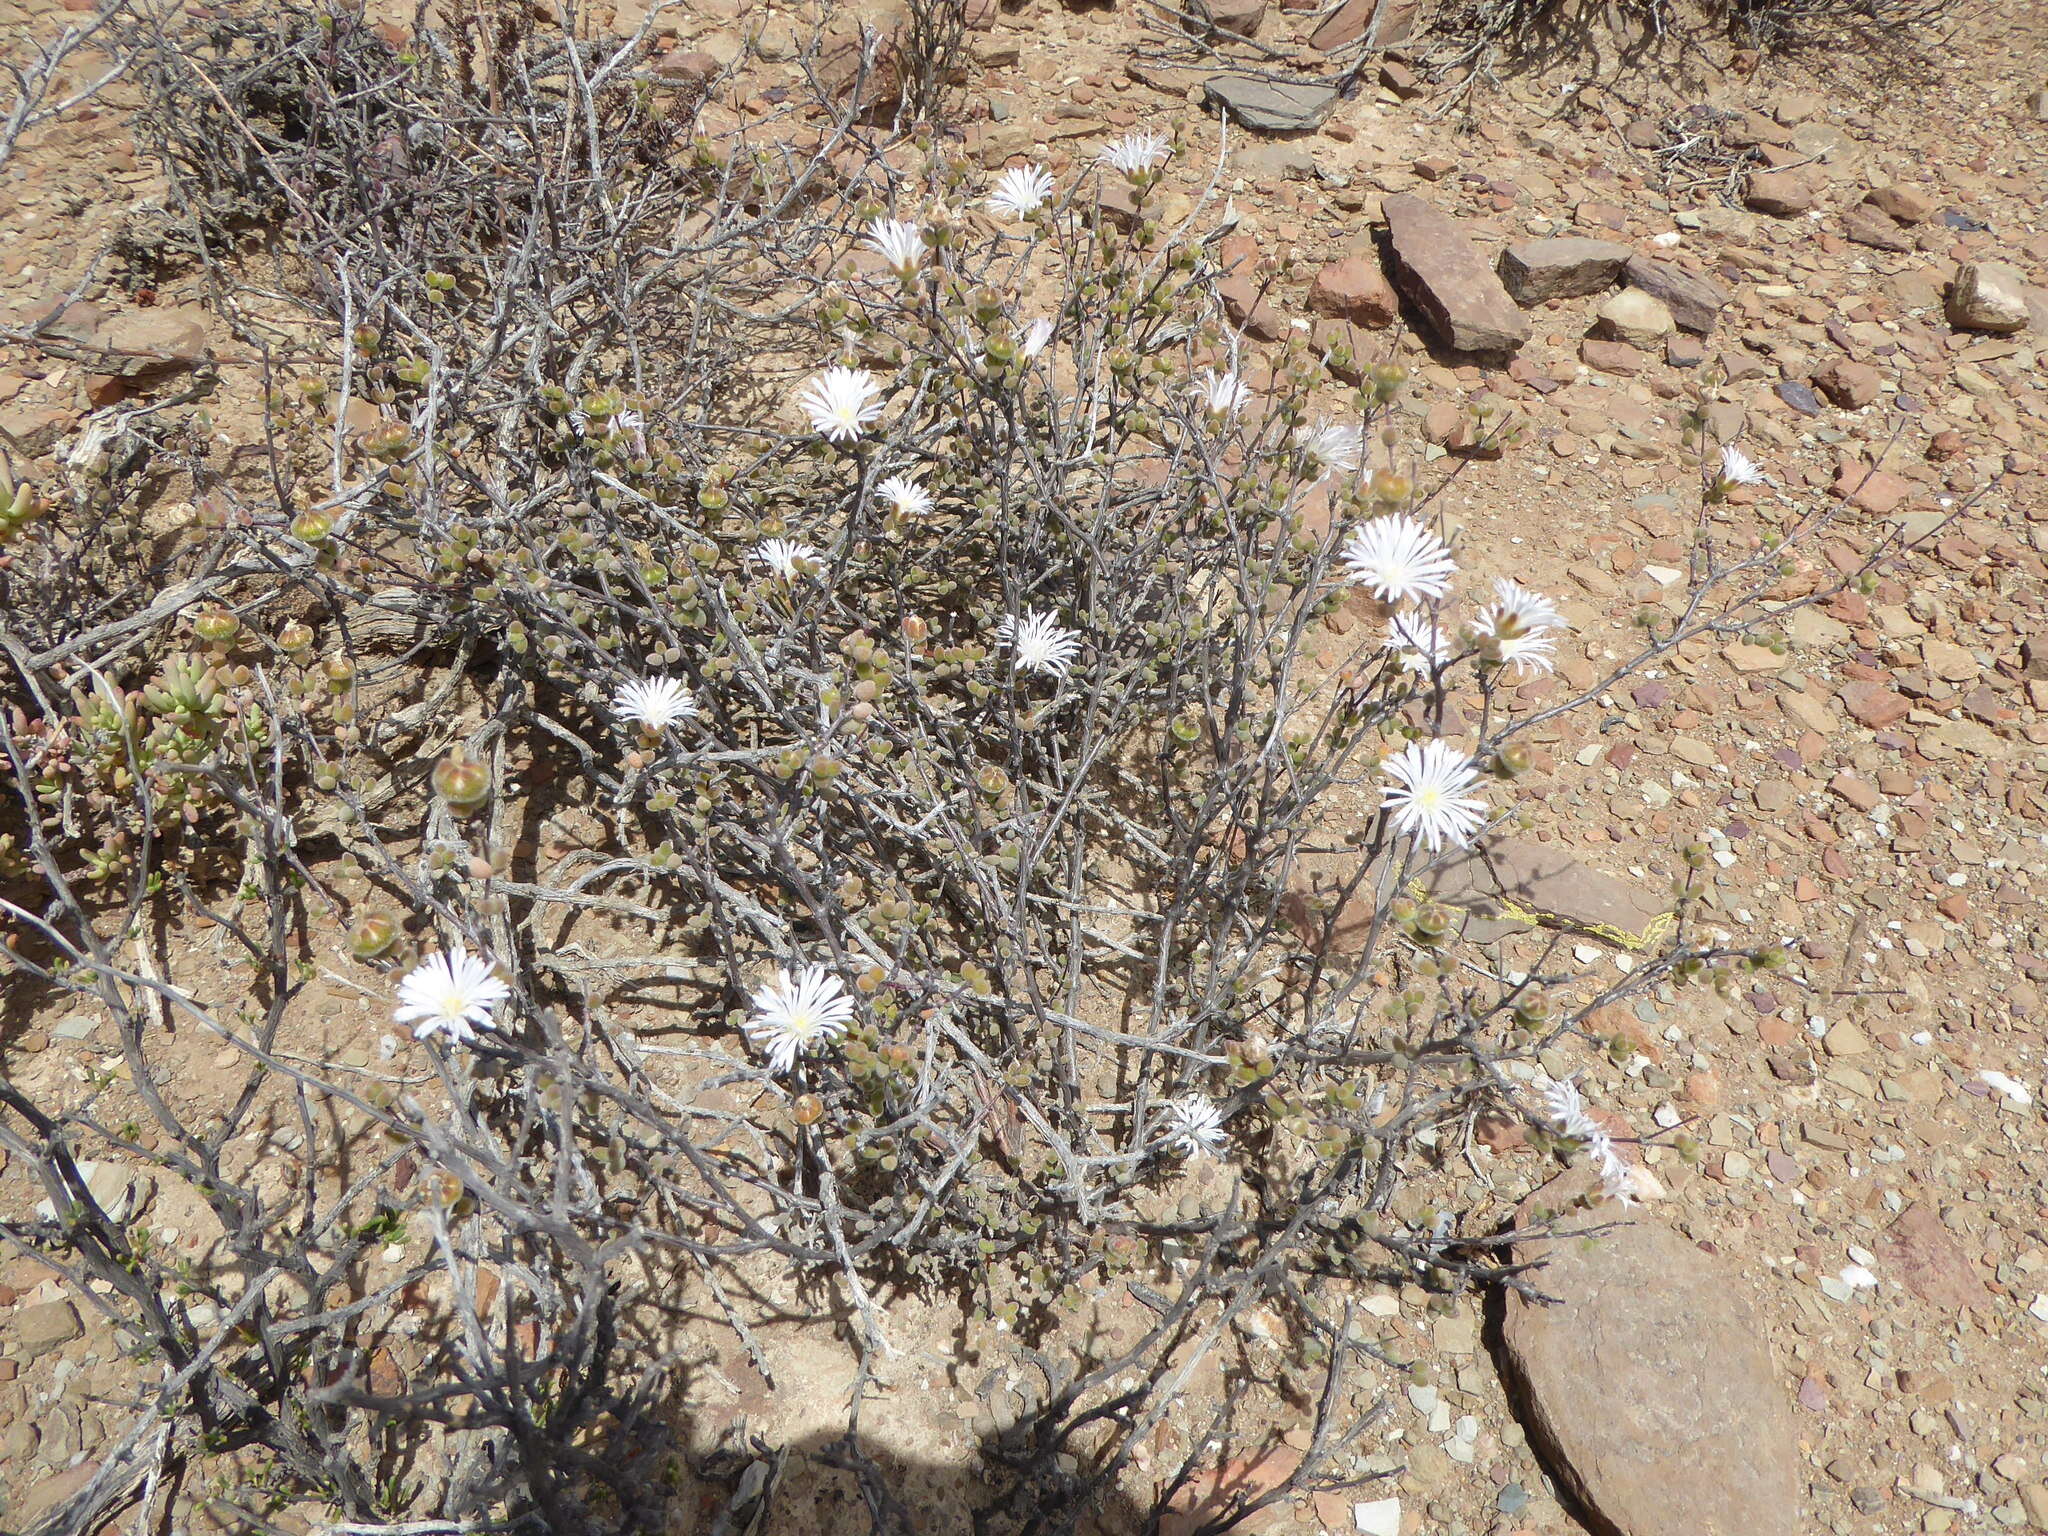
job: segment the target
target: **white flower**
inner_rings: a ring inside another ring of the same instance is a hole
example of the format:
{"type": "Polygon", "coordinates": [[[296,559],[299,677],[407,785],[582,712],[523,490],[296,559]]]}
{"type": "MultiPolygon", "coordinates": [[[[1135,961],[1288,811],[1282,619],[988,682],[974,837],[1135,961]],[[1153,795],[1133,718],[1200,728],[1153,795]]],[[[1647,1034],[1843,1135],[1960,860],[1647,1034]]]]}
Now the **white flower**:
{"type": "Polygon", "coordinates": [[[923,229],[916,222],[878,218],[870,225],[865,244],[881,255],[900,275],[909,276],[923,264],[926,248],[923,229]]]}
{"type": "Polygon", "coordinates": [[[986,201],[986,208],[1000,216],[1019,218],[1027,217],[1050,199],[1054,190],[1053,178],[1041,167],[1033,165],[1006,169],[998,176],[991,194],[986,201]]]}
{"type": "Polygon", "coordinates": [[[1220,373],[1206,368],[1190,387],[1209,414],[1218,418],[1237,414],[1250,399],[1250,390],[1235,372],[1220,373]]]}
{"type": "Polygon", "coordinates": [[[422,962],[400,981],[394,1018],[397,1023],[412,1025],[415,1037],[423,1040],[435,1034],[445,1034],[457,1044],[473,1040],[477,1028],[491,1023],[494,1007],[510,996],[510,987],[495,974],[491,961],[480,955],[472,956],[459,944],[422,962]]]}
{"type": "Polygon", "coordinates": [[[1471,759],[1440,739],[1411,744],[1382,764],[1383,770],[1396,784],[1383,792],[1382,806],[1390,813],[1395,832],[1420,839],[1434,853],[1446,844],[1467,844],[1487,819],[1484,801],[1466,795],[1479,776],[1471,759]]]}
{"type": "Polygon", "coordinates": [[[1567,627],[1562,615],[1548,598],[1507,579],[1495,580],[1495,602],[1475,620],[1475,627],[1492,641],[1501,662],[1529,675],[1548,673],[1553,667],[1554,632],[1567,627]]]}
{"type": "Polygon", "coordinates": [[[1581,1096],[1572,1081],[1558,1081],[1551,1084],[1542,1094],[1551,1119],[1561,1133],[1582,1143],[1591,1164],[1598,1173],[1606,1196],[1624,1205],[1632,1205],[1634,1180],[1630,1168],[1617,1152],[1607,1131],[1586,1112],[1581,1096]]]}
{"type": "MultiPolygon", "coordinates": [[[[622,434],[636,439],[644,432],[644,418],[641,412],[625,408],[607,418],[601,435],[607,438],[622,434]]],[[[571,412],[570,420],[578,436],[591,436],[592,419],[580,406],[571,412]]]]}
{"type": "Polygon", "coordinates": [[[1043,672],[1056,678],[1064,678],[1074,662],[1081,643],[1079,633],[1060,627],[1054,614],[1042,611],[1027,611],[1021,620],[1007,615],[998,626],[997,638],[1013,648],[1016,667],[1021,671],[1043,672]]]}
{"type": "Polygon", "coordinates": [[[918,482],[905,475],[895,475],[882,480],[876,488],[878,495],[889,504],[896,513],[906,518],[919,517],[929,512],[933,505],[933,497],[918,482]]]}
{"type": "Polygon", "coordinates": [[[1378,517],[1359,526],[1350,534],[1339,552],[1350,580],[1366,587],[1376,598],[1391,604],[1440,599],[1457,567],[1447,547],[1436,534],[1406,514],[1378,517]]]}
{"type": "Polygon", "coordinates": [[[1101,162],[1123,172],[1127,177],[1136,178],[1150,172],[1168,157],[1170,149],[1167,139],[1156,131],[1134,131],[1103,149],[1099,157],[1101,162]]]}
{"type": "Polygon", "coordinates": [[[1363,461],[1364,439],[1362,429],[1355,425],[1320,422],[1298,429],[1296,440],[1304,455],[1325,474],[1335,470],[1355,472],[1363,461]]]}
{"type": "Polygon", "coordinates": [[[1220,1151],[1225,1141],[1224,1119],[1220,1111],[1211,1101],[1199,1094],[1189,1094],[1167,1102],[1162,1108],[1168,1146],[1184,1157],[1192,1157],[1201,1154],[1213,1155],[1220,1151]]]}
{"type": "Polygon", "coordinates": [[[799,396],[799,405],[809,416],[815,430],[833,442],[850,442],[880,415],[882,386],[866,371],[838,365],[811,380],[799,396]]]}
{"type": "Polygon", "coordinates": [[[1398,652],[1400,666],[1405,670],[1426,675],[1433,673],[1448,663],[1452,654],[1451,643],[1436,615],[1422,608],[1396,612],[1389,621],[1389,633],[1383,645],[1388,650],[1398,652]]]}
{"type": "Polygon", "coordinates": [[[699,707],[688,685],[683,680],[667,677],[654,677],[643,680],[633,680],[620,685],[613,699],[614,712],[623,720],[651,732],[659,732],[674,724],[698,715],[699,707]]]}
{"type": "Polygon", "coordinates": [[[817,549],[805,543],[779,538],[765,540],[753,550],[753,557],[768,568],[780,580],[793,583],[801,573],[798,562],[816,562],[819,557],[817,549]]]}
{"type": "Polygon", "coordinates": [[[776,980],[753,995],[754,1013],[743,1028],[750,1039],[766,1050],[771,1071],[780,1074],[790,1070],[799,1054],[814,1054],[845,1032],[855,1006],[839,977],[821,965],[810,965],[793,978],[786,968],[778,972],[776,980]]]}
{"type": "Polygon", "coordinates": [[[1730,485],[1754,485],[1763,484],[1766,478],[1759,466],[1740,450],[1732,445],[1724,445],[1721,452],[1720,480],[1730,485]]]}
{"type": "Polygon", "coordinates": [[[1018,355],[1025,360],[1033,359],[1041,353],[1051,340],[1055,330],[1054,321],[1048,317],[1040,317],[1031,321],[1017,336],[1018,355]]]}

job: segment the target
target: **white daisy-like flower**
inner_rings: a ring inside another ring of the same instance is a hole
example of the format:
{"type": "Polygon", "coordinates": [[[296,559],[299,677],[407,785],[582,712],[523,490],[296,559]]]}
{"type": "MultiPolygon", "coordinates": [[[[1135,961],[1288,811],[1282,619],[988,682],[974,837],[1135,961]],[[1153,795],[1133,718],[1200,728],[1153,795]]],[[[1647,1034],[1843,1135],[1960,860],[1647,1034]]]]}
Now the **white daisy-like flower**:
{"type": "Polygon", "coordinates": [[[1166,1144],[1184,1157],[1218,1154],[1225,1142],[1224,1117],[1215,1104],[1202,1095],[1191,1093],[1169,1101],[1162,1106],[1163,1121],[1167,1133],[1166,1144]]]}
{"type": "Polygon", "coordinates": [[[1318,421],[1297,431],[1297,444],[1306,457],[1325,475],[1333,471],[1356,472],[1363,461],[1365,435],[1359,426],[1318,421]]]}
{"type": "Polygon", "coordinates": [[[1732,445],[1723,445],[1721,452],[1720,479],[1729,485],[1757,485],[1765,483],[1766,478],[1760,467],[1739,449],[1732,445]]]}
{"type": "Polygon", "coordinates": [[[1236,372],[1219,372],[1205,368],[1191,386],[1191,391],[1211,416],[1220,418],[1234,415],[1246,405],[1250,398],[1250,390],[1236,372]]]}
{"type": "Polygon", "coordinates": [[[1437,739],[1422,743],[1412,743],[1381,765],[1395,785],[1383,791],[1382,806],[1390,815],[1395,832],[1416,838],[1436,853],[1447,843],[1459,846],[1469,843],[1486,821],[1485,802],[1466,794],[1480,777],[1473,760],[1444,741],[1437,739]]]}
{"type": "Polygon", "coordinates": [[[1405,513],[1375,518],[1352,530],[1338,553],[1351,582],[1362,585],[1383,602],[1395,604],[1433,600],[1443,597],[1450,577],[1458,570],[1446,544],[1432,531],[1405,513]]]}
{"type": "Polygon", "coordinates": [[[851,442],[880,415],[882,386],[869,372],[837,364],[811,380],[799,396],[799,406],[808,414],[815,430],[833,442],[851,442]]]}
{"type": "Polygon", "coordinates": [[[899,274],[907,276],[914,273],[924,264],[926,245],[923,228],[915,222],[877,218],[870,226],[865,243],[884,258],[899,274]]]}
{"type": "Polygon", "coordinates": [[[985,204],[989,211],[1003,217],[1026,218],[1050,199],[1054,191],[1054,180],[1041,166],[1031,165],[1006,169],[997,178],[992,191],[985,204]]]}
{"type": "Polygon", "coordinates": [[[1633,1205],[1634,1179],[1629,1166],[1616,1150],[1608,1132],[1586,1112],[1582,1098],[1573,1082],[1556,1081],[1543,1091],[1545,1106],[1553,1123],[1561,1133],[1581,1143],[1609,1198],[1623,1205],[1633,1205]]]}
{"type": "Polygon", "coordinates": [[[1451,637],[1444,630],[1437,615],[1425,609],[1416,608],[1397,612],[1391,618],[1384,648],[1399,653],[1399,664],[1405,670],[1424,675],[1431,674],[1448,664],[1452,655],[1451,637]]]}
{"type": "Polygon", "coordinates": [[[1006,615],[997,628],[997,640],[1012,647],[1017,670],[1042,672],[1058,679],[1066,676],[1079,652],[1081,639],[1078,632],[1062,628],[1053,612],[1027,611],[1020,620],[1006,615]]]}
{"type": "Polygon", "coordinates": [[[652,733],[657,733],[676,723],[695,717],[699,712],[699,707],[687,683],[679,679],[659,676],[622,683],[613,697],[613,711],[624,721],[652,733]]]}
{"type": "Polygon", "coordinates": [[[1155,131],[1133,131],[1105,148],[1098,155],[1101,162],[1124,173],[1127,177],[1136,178],[1148,173],[1164,162],[1170,153],[1170,146],[1165,136],[1155,131]]]}
{"type": "Polygon", "coordinates": [[[743,1026],[748,1037],[767,1052],[770,1070],[778,1075],[790,1070],[799,1055],[813,1055],[844,1034],[854,1011],[854,1001],[838,976],[822,965],[810,965],[794,976],[786,969],[779,971],[776,979],[753,996],[754,1013],[743,1026]]]}
{"type": "Polygon", "coordinates": [[[753,553],[755,559],[768,568],[782,582],[794,582],[802,573],[798,562],[816,562],[820,556],[814,547],[802,542],[774,537],[757,545],[753,553]]]}
{"type": "Polygon", "coordinates": [[[876,494],[898,514],[906,518],[920,517],[930,512],[934,504],[932,495],[916,481],[905,475],[893,475],[882,480],[876,487],[876,494]]]}
{"type": "Polygon", "coordinates": [[[1505,578],[1495,580],[1495,602],[1476,619],[1474,627],[1490,639],[1500,661],[1527,675],[1544,674],[1553,670],[1554,632],[1568,627],[1562,615],[1548,598],[1505,578]]]}
{"type": "Polygon", "coordinates": [[[1055,328],[1054,321],[1048,317],[1038,317],[1032,321],[1017,334],[1018,355],[1026,361],[1037,357],[1051,341],[1055,328]]]}
{"type": "Polygon", "coordinates": [[[495,974],[493,964],[482,955],[471,955],[459,944],[420,963],[399,983],[395,1022],[412,1025],[415,1037],[422,1040],[441,1033],[460,1045],[473,1039],[477,1029],[492,1022],[494,1008],[510,996],[510,987],[495,974]]]}

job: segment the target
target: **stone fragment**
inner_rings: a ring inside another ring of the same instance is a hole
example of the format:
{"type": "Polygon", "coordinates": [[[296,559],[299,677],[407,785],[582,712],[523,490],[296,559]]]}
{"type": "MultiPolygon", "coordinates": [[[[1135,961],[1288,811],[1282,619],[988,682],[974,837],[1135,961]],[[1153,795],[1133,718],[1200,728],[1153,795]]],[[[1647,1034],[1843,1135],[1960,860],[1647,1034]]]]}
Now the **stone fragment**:
{"type": "Polygon", "coordinates": [[[2008,334],[2026,328],[2030,318],[2023,276],[2016,268],[2001,262],[1965,263],[1959,269],[1946,297],[1946,312],[1951,323],[1958,328],[2008,334]]]}
{"type": "Polygon", "coordinates": [[[1230,75],[1217,75],[1204,84],[1205,105],[1223,110],[1246,128],[1262,132],[1291,132],[1313,130],[1327,119],[1339,99],[1339,92],[1333,87],[1309,83],[1275,82],[1230,75]]]}
{"type": "Polygon", "coordinates": [[[1625,244],[1582,237],[1566,237],[1519,242],[1508,247],[1499,258],[1497,270],[1507,291],[1520,305],[1529,306],[1552,299],[1582,296],[1612,287],[1632,252],[1625,244]]]}
{"type": "Polygon", "coordinates": [[[1266,0],[1190,0],[1189,12],[1208,21],[1216,29],[1247,38],[1255,37],[1266,11],[1266,0]]]}
{"type": "Polygon", "coordinates": [[[23,1308],[15,1316],[13,1328],[14,1340],[23,1358],[33,1361],[82,1336],[83,1327],[75,1309],[68,1300],[56,1300],[23,1308]]]}
{"type": "Polygon", "coordinates": [[[1675,328],[1675,321],[1669,308],[1659,299],[1639,288],[1625,288],[1607,298],[1598,308],[1595,329],[1600,335],[1646,350],[1658,346],[1675,328]]]}
{"type": "Polygon", "coordinates": [[[1866,202],[1902,225],[1915,225],[1925,222],[1933,216],[1937,206],[1932,198],[1914,189],[1895,185],[1874,189],[1866,195],[1866,202]]]}
{"type": "Polygon", "coordinates": [[[1240,170],[1249,175],[1276,181],[1295,180],[1316,181],[1322,172],[1312,151],[1294,142],[1252,144],[1240,152],[1237,158],[1240,170]]]}
{"type": "Polygon", "coordinates": [[[1872,729],[1884,729],[1901,721],[1910,713],[1911,705],[1904,697],[1878,683],[1854,680],[1844,684],[1837,694],[1853,718],[1860,724],[1872,729]]]}
{"type": "Polygon", "coordinates": [[[122,311],[105,319],[97,328],[93,343],[118,359],[115,371],[129,377],[158,370],[188,369],[205,359],[207,327],[205,312],[192,305],[122,311]]]}
{"type": "Polygon", "coordinates": [[[1325,265],[1318,273],[1311,286],[1307,303],[1313,313],[1370,328],[1382,328],[1393,324],[1399,313],[1396,295],[1376,260],[1365,256],[1353,256],[1325,265]]]}
{"type": "Polygon", "coordinates": [[[1846,409],[1857,409],[1872,403],[1879,395],[1882,376],[1877,369],[1867,364],[1848,359],[1834,359],[1813,376],[1813,384],[1837,406],[1846,409]]]}
{"type": "Polygon", "coordinates": [[[1901,253],[1913,250],[1913,242],[1899,231],[1899,227],[1880,212],[1865,203],[1844,210],[1840,222],[1843,235],[1853,242],[1877,249],[1901,253]]]}
{"type": "Polygon", "coordinates": [[[1309,45],[1322,52],[1333,52],[1363,39],[1368,51],[1397,46],[1412,36],[1419,7],[1418,0],[1345,0],[1310,36],[1309,45]]]}
{"type": "Polygon", "coordinates": [[[1730,300],[1730,294],[1717,283],[1672,264],[1637,255],[1632,257],[1624,264],[1623,275],[1627,283],[1661,300],[1672,313],[1675,323],[1682,329],[1701,335],[1711,334],[1720,311],[1730,300]]]}
{"type": "Polygon", "coordinates": [[[1530,324],[1491,268],[1456,223],[1431,204],[1409,193],[1385,197],[1382,206],[1389,225],[1395,282],[1421,310],[1438,336],[1456,351],[1490,354],[1515,351],[1530,337],[1530,324]]]}
{"type": "Polygon", "coordinates": [[[1988,1307],[1990,1296],[1964,1249],[1930,1206],[1917,1203],[1908,1207],[1888,1229],[1879,1253],[1883,1271],[1895,1277],[1915,1295],[1935,1305],[1951,1309],[1988,1307]]]}
{"type": "Polygon", "coordinates": [[[1766,1333],[1740,1274],[1668,1228],[1638,1216],[1597,1238],[1563,1241],[1539,1250],[1546,1264],[1532,1278],[1557,1306],[1508,1295],[1503,1330],[1506,1357],[1519,1387],[1532,1440],[1548,1448],[1562,1479],[1613,1536],[1792,1536],[1802,1529],[1798,1434],[1766,1345],[1766,1333]]]}
{"type": "Polygon", "coordinates": [[[1884,516],[1893,511],[1911,495],[1912,486],[1899,477],[1852,460],[1843,463],[1831,489],[1834,494],[1860,509],[1877,516],[1884,516]]]}
{"type": "Polygon", "coordinates": [[[1647,360],[1644,353],[1628,343],[1589,337],[1581,343],[1580,353],[1582,361],[1589,367],[1599,372],[1615,376],[1630,377],[1640,374],[1647,360]]]}
{"type": "Polygon", "coordinates": [[[1745,203],[1750,209],[1777,217],[1796,217],[1810,210],[1816,202],[1816,190],[1805,177],[1794,171],[1769,171],[1752,175],[1744,194],[1745,203]]]}

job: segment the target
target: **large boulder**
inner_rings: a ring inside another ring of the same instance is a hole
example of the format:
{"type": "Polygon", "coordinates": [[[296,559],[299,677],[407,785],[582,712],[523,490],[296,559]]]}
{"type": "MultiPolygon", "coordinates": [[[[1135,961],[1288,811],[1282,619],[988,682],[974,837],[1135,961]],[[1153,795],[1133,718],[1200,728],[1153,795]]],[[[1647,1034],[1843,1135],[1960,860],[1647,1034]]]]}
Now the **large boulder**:
{"type": "Polygon", "coordinates": [[[1411,194],[1395,194],[1382,200],[1389,229],[1395,282],[1416,305],[1441,340],[1457,351],[1486,354],[1517,351],[1529,338],[1531,326],[1494,271],[1456,222],[1426,201],[1411,194]]]}
{"type": "Polygon", "coordinates": [[[1608,1536],[1796,1536],[1802,1529],[1799,1436],[1745,1276],[1669,1228],[1638,1213],[1609,1206],[1565,1224],[1580,1229],[1617,1217],[1626,1222],[1595,1237],[1566,1237],[1540,1247],[1525,1245],[1515,1256],[1545,1261],[1530,1278],[1556,1305],[1507,1296],[1502,1338],[1532,1441],[1608,1536]]]}

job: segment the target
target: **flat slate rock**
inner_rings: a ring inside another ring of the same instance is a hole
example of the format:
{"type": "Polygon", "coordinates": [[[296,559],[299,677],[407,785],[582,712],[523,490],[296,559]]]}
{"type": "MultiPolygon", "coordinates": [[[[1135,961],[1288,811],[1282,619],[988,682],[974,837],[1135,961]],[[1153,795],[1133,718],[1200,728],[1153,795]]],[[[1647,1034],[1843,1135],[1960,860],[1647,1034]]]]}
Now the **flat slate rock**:
{"type": "MultiPolygon", "coordinates": [[[[1491,943],[1540,921],[1631,945],[1655,941],[1670,922],[1671,903],[1654,893],[1578,862],[1556,848],[1529,840],[1495,836],[1447,857],[1419,879],[1426,896],[1467,913],[1463,936],[1477,943],[1491,943]]],[[[1355,953],[1371,930],[1373,907],[1389,871],[1383,859],[1370,866],[1338,913],[1329,944],[1336,954],[1355,953]]],[[[1310,888],[1289,893],[1286,906],[1287,917],[1306,940],[1316,939],[1321,930],[1309,893],[1338,891],[1358,865],[1330,854],[1301,860],[1310,888]]]]}
{"type": "Polygon", "coordinates": [[[1639,1214],[1598,1238],[1565,1238],[1517,1254],[1546,1261],[1531,1279],[1557,1306],[1507,1297],[1502,1339],[1532,1440],[1550,1459],[1553,1470],[1610,1536],[1799,1536],[1802,1491],[1798,1431],[1741,1274],[1668,1228],[1639,1214]]]}
{"type": "Polygon", "coordinates": [[[1330,116],[1340,96],[1334,87],[1304,83],[1279,83],[1228,75],[1211,77],[1204,85],[1205,104],[1226,110],[1234,120],[1253,131],[1270,132],[1308,131],[1318,127],[1330,116]]]}
{"type": "Polygon", "coordinates": [[[1702,335],[1711,334],[1721,309],[1730,301],[1731,294],[1717,282],[1669,263],[1637,255],[1625,262],[1622,276],[1629,285],[1644,290],[1665,303],[1681,329],[1702,335]]]}
{"type": "Polygon", "coordinates": [[[1626,244],[1583,237],[1561,237],[1518,242],[1505,249],[1497,266],[1505,286],[1518,303],[1527,306],[1556,298],[1577,297],[1605,290],[1614,284],[1622,267],[1633,253],[1626,244]]]}
{"type": "Polygon", "coordinates": [[[1496,273],[1454,220],[1420,197],[1398,193],[1383,199],[1383,211],[1389,226],[1395,284],[1418,306],[1440,339],[1457,351],[1485,354],[1513,353],[1529,339],[1530,324],[1496,273]]]}

